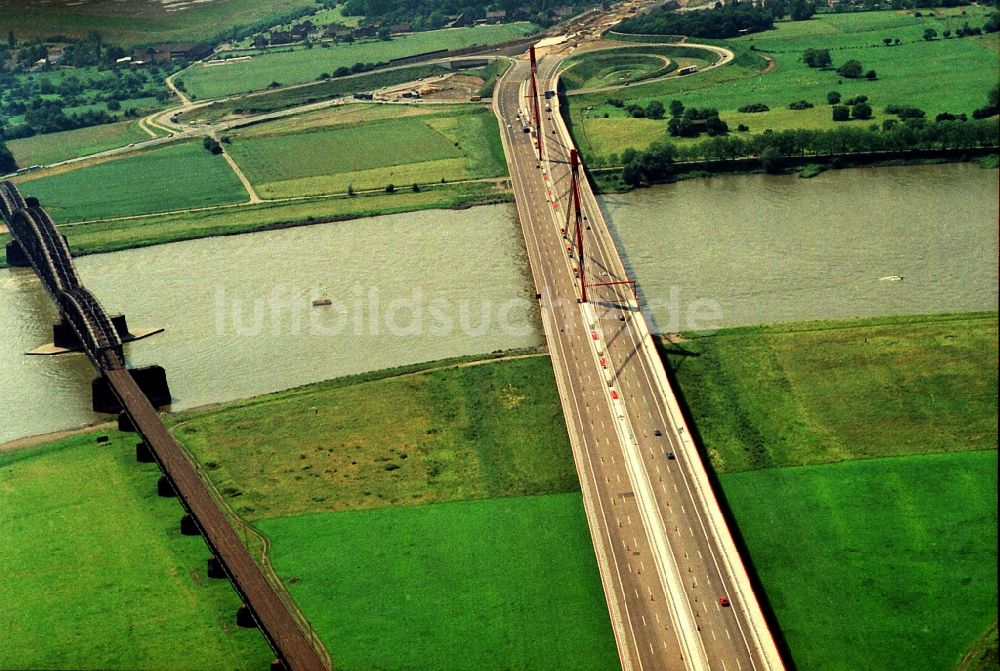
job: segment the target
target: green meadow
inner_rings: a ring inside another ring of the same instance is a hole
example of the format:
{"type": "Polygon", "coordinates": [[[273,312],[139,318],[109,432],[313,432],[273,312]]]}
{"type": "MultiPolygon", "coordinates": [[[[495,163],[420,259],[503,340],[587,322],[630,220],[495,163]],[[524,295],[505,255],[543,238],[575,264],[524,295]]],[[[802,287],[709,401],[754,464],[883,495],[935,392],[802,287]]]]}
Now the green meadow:
{"type": "Polygon", "coordinates": [[[774,30],[714,43],[733,49],[737,59],[722,68],[683,77],[674,77],[607,92],[570,96],[570,111],[574,136],[585,155],[606,157],[630,147],[644,149],[652,140],[669,139],[665,120],[633,119],[623,110],[606,104],[611,97],[642,106],[655,99],[667,104],[676,98],[689,108],[715,107],[732,130],[743,122],[754,133],[795,128],[827,128],[833,125],[827,92],[840,91],[844,100],[863,94],[874,109],[873,121],[880,124],[887,116],[882,110],[891,104],[922,108],[932,121],[938,112],[967,113],[985,104],[988,89],[995,84],[999,61],[996,34],[975,37],[923,40],[923,30],[933,27],[940,35],[947,29],[956,30],[967,20],[971,26],[982,26],[989,10],[972,6],[963,8],[927,10],[922,18],[901,12],[866,12],[818,15],[803,22],[778,21],[774,30]],[[878,79],[843,79],[834,69],[848,59],[859,59],[865,70],[874,69],[878,79]],[[809,68],[801,59],[802,52],[809,48],[830,49],[834,68],[827,70],[809,68]],[[771,111],[753,114],[739,114],[736,109],[750,103],[764,103],[771,111]],[[788,110],[788,104],[800,100],[811,102],[816,108],[800,111],[788,110]],[[883,39],[900,40],[899,45],[885,46],[883,39]],[[773,60],[772,69],[765,71],[769,59],[773,60]]]}
{"type": "Polygon", "coordinates": [[[201,537],[181,537],[178,522],[184,510],[176,500],[156,496],[157,466],[134,462],[134,435],[113,432],[108,444],[97,444],[93,432],[35,448],[0,454],[0,544],[4,548],[0,563],[5,578],[0,583],[0,628],[4,633],[4,645],[0,646],[0,667],[7,669],[230,669],[265,668],[274,655],[257,629],[237,629],[234,616],[241,600],[226,580],[209,580],[204,572],[210,552],[201,537]]]}
{"type": "Polygon", "coordinates": [[[307,130],[302,132],[266,134],[266,126],[260,126],[247,135],[234,134],[230,152],[263,197],[271,198],[342,193],[350,186],[357,190],[379,188],[391,184],[403,186],[488,177],[499,177],[507,174],[495,118],[487,109],[478,107],[444,114],[414,117],[403,114],[399,118],[307,130]]]}
{"type": "Polygon", "coordinates": [[[799,671],[881,671],[887,669],[920,669],[928,671],[953,671],[979,636],[997,619],[997,451],[984,451],[873,459],[817,466],[766,469],[722,475],[721,483],[799,671]]]}
{"type": "Polygon", "coordinates": [[[513,23],[509,24],[458,28],[419,32],[393,36],[391,40],[361,41],[331,45],[297,46],[264,51],[250,50],[233,52],[234,57],[250,56],[249,60],[231,61],[213,61],[195,65],[179,74],[187,91],[199,100],[264,89],[276,82],[285,85],[314,81],[323,74],[332,74],[340,67],[350,68],[357,63],[377,63],[442,49],[459,49],[476,45],[486,45],[525,36],[538,30],[532,23],[513,23]]]}
{"type": "Polygon", "coordinates": [[[222,490],[237,489],[227,497],[237,512],[252,520],[320,512],[576,491],[578,484],[549,360],[545,357],[530,357],[475,366],[444,368],[423,373],[347,384],[337,380],[196,413],[174,429],[176,437],[211,470],[213,479],[222,490]]]}
{"type": "Polygon", "coordinates": [[[199,142],[183,142],[163,147],[90,163],[84,162],[47,172],[33,173],[28,177],[14,179],[24,196],[35,196],[57,223],[64,223],[134,215],[247,201],[246,191],[223,157],[210,154],[199,142]]]}
{"type": "Polygon", "coordinates": [[[134,143],[151,139],[150,135],[142,130],[135,121],[121,122],[41,135],[9,141],[7,145],[13,154],[19,166],[44,165],[85,156],[134,143]]]}
{"type": "Polygon", "coordinates": [[[679,345],[685,353],[669,357],[715,469],[725,472],[925,453],[986,450],[997,446],[997,316],[989,313],[928,317],[886,318],[832,322],[815,322],[724,330],[713,336],[692,338],[679,345]]]}
{"type": "Polygon", "coordinates": [[[259,527],[272,539],[274,567],[330,652],[336,668],[346,671],[384,670],[479,671],[486,669],[545,669],[555,671],[611,671],[620,667],[579,493],[571,493],[308,515],[264,521],[259,527]]]}

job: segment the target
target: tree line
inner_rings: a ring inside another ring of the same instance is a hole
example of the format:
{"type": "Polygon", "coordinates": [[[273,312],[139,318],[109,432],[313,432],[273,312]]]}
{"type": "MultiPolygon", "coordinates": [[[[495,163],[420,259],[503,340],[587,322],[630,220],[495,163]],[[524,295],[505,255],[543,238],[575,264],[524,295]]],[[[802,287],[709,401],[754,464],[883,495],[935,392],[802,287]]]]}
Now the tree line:
{"type": "Polygon", "coordinates": [[[780,131],[766,131],[761,135],[739,136],[718,136],[690,144],[678,145],[665,140],[653,142],[645,151],[626,149],[619,158],[624,164],[621,175],[624,182],[631,186],[662,181],[673,176],[676,162],[725,161],[756,157],[769,172],[782,171],[788,158],[815,156],[844,155],[915,150],[947,150],[997,146],[1000,142],[1000,128],[995,120],[980,120],[964,122],[959,120],[943,120],[932,123],[895,123],[886,128],[876,126],[847,126],[824,130],[800,129],[780,131]]]}

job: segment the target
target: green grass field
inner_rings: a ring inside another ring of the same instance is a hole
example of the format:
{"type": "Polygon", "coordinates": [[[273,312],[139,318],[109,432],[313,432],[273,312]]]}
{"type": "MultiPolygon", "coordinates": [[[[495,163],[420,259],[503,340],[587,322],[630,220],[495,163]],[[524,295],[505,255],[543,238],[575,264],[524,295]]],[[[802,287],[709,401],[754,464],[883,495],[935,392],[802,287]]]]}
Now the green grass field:
{"type": "Polygon", "coordinates": [[[272,198],[342,193],[351,185],[356,189],[380,188],[390,183],[403,186],[507,175],[495,119],[484,107],[418,117],[409,116],[402,107],[399,118],[349,125],[339,125],[293,133],[266,134],[267,125],[255,126],[248,135],[235,135],[230,151],[262,197],[272,198]]]}
{"type": "Polygon", "coordinates": [[[0,628],[5,642],[0,647],[0,667],[7,669],[97,669],[129,671],[133,669],[265,669],[273,655],[259,631],[236,628],[234,615],[241,601],[227,581],[207,580],[204,563],[211,554],[200,537],[181,537],[178,524],[183,511],[178,501],[156,496],[157,467],[134,462],[134,436],[113,432],[110,445],[95,444],[95,434],[87,434],[29,450],[0,454],[0,489],[4,498],[0,511],[0,544],[4,548],[0,562],[5,577],[0,584],[0,628]]]}
{"type": "Polygon", "coordinates": [[[169,5],[158,0],[136,0],[126,3],[115,0],[99,0],[83,3],[72,0],[58,0],[45,3],[3,3],[3,27],[14,31],[18,39],[63,35],[80,38],[92,31],[99,31],[107,43],[138,44],[208,40],[227,28],[246,24],[276,22],[288,11],[315,6],[314,0],[270,0],[263,4],[258,0],[217,0],[199,3],[169,5]]]}
{"type": "Polygon", "coordinates": [[[863,458],[938,452],[984,450],[997,446],[997,315],[987,314],[803,323],[767,327],[723,330],[718,335],[687,340],[677,346],[696,356],[670,355],[669,359],[715,469],[728,472],[767,467],[813,464],[863,458]]]}
{"type": "Polygon", "coordinates": [[[92,154],[114,148],[150,139],[150,135],[142,130],[135,120],[96,126],[14,140],[7,143],[19,166],[44,165],[92,154]]]}
{"type": "Polygon", "coordinates": [[[23,195],[36,197],[57,223],[116,217],[245,201],[248,197],[245,190],[223,157],[212,155],[202,147],[200,142],[185,142],[135,154],[57,172],[53,174],[33,173],[29,177],[15,179],[23,195]]]}
{"type": "Polygon", "coordinates": [[[260,525],[274,543],[273,563],[327,648],[337,668],[346,671],[480,671],[484,669],[544,669],[552,671],[611,671],[620,667],[579,493],[571,493],[300,516],[266,521],[260,525]]]}
{"type": "Polygon", "coordinates": [[[925,110],[931,120],[939,112],[968,113],[985,104],[987,90],[996,83],[996,73],[1000,63],[996,34],[972,38],[923,40],[922,31],[931,26],[941,33],[949,26],[955,31],[967,19],[972,26],[981,26],[988,10],[969,6],[963,18],[959,8],[934,10],[937,16],[917,17],[899,12],[865,12],[842,14],[823,14],[803,22],[779,22],[773,30],[719,43],[736,51],[737,59],[727,66],[701,74],[636,85],[617,92],[572,96],[570,102],[574,136],[585,156],[609,156],[631,146],[643,150],[651,140],[667,138],[666,122],[629,118],[623,110],[605,104],[611,96],[644,106],[655,98],[667,104],[675,98],[690,107],[716,107],[732,129],[744,122],[752,133],[793,128],[817,128],[834,126],[825,94],[836,89],[846,98],[866,94],[875,111],[873,122],[880,123],[886,117],[882,110],[889,104],[915,106],[925,110]],[[835,67],[850,59],[858,59],[866,69],[875,69],[879,76],[875,81],[841,79],[834,70],[811,69],[801,61],[801,53],[808,48],[829,48],[835,67]],[[735,112],[741,105],[760,102],[772,108],[768,113],[742,115],[735,112]],[[817,108],[799,112],[787,110],[788,103],[802,99],[812,102],[817,108]],[[764,55],[774,60],[774,69],[763,74],[764,55]],[[885,47],[883,38],[900,39],[899,46],[885,47]]]}
{"type": "Polygon", "coordinates": [[[323,73],[331,74],[339,67],[351,67],[356,63],[376,63],[442,49],[456,49],[477,45],[485,45],[517,38],[537,31],[536,27],[529,23],[509,24],[447,29],[414,33],[396,36],[389,41],[374,41],[339,44],[326,48],[315,46],[311,48],[299,47],[263,52],[234,52],[234,56],[251,55],[252,59],[216,65],[196,65],[178,75],[189,92],[198,99],[206,99],[267,88],[273,82],[288,85],[316,80],[323,73]]]}
{"type": "Polygon", "coordinates": [[[974,641],[997,618],[997,452],[989,451],[875,459],[820,466],[772,469],[722,475],[722,484],[796,664],[800,671],[881,671],[888,669],[954,670],[974,641]]]}
{"type": "MultiPolygon", "coordinates": [[[[479,204],[506,202],[511,199],[510,192],[499,190],[491,183],[468,183],[453,185],[442,185],[424,189],[416,194],[406,187],[391,195],[382,193],[262,204],[212,208],[201,211],[164,214],[141,218],[99,222],[63,227],[75,255],[100,253],[219,235],[228,235],[300,225],[320,224],[324,222],[436,208],[462,207],[479,204]]],[[[10,239],[9,235],[0,233],[0,268],[6,264],[4,244],[10,239]]]]}
{"type": "Polygon", "coordinates": [[[412,376],[379,380],[348,386],[336,381],[237,403],[190,417],[173,431],[180,441],[212,472],[214,481],[238,513],[252,520],[315,512],[574,491],[579,487],[549,361],[547,357],[533,357],[470,367],[445,369],[412,376]]]}

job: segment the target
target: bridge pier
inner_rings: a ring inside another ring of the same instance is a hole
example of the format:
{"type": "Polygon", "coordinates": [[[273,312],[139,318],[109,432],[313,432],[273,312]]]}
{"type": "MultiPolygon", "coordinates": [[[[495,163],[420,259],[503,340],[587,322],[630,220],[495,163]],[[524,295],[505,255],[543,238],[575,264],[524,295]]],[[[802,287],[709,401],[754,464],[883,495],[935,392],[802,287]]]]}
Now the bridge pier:
{"type": "Polygon", "coordinates": [[[245,628],[253,628],[257,627],[257,623],[249,607],[244,602],[238,609],[236,615],[236,622],[238,627],[245,628]]]}
{"type": "Polygon", "coordinates": [[[157,482],[157,494],[161,497],[176,497],[177,495],[173,486],[169,479],[164,475],[162,475],[157,482]]]}
{"type": "Polygon", "coordinates": [[[141,441],[136,444],[135,448],[136,456],[136,461],[140,463],[151,463],[155,461],[154,455],[145,441],[141,441]]]}
{"type": "MultiPolygon", "coordinates": [[[[147,397],[152,405],[158,409],[171,403],[172,398],[165,371],[161,366],[154,365],[141,368],[131,369],[129,372],[139,387],[147,397]]],[[[111,389],[106,379],[103,375],[92,382],[92,409],[96,412],[112,414],[122,412],[122,405],[111,389]]]]}
{"type": "Polygon", "coordinates": [[[15,239],[6,243],[6,254],[7,264],[11,267],[30,267],[30,263],[27,256],[19,243],[15,239]]]}
{"type": "Polygon", "coordinates": [[[128,433],[135,433],[136,430],[130,418],[123,412],[118,415],[117,424],[118,431],[128,433]]]}
{"type": "Polygon", "coordinates": [[[207,560],[207,576],[212,579],[226,579],[227,575],[219,558],[214,555],[207,560]]]}
{"type": "Polygon", "coordinates": [[[193,517],[189,512],[181,517],[180,522],[180,534],[186,536],[194,536],[201,535],[201,531],[193,517]]]}

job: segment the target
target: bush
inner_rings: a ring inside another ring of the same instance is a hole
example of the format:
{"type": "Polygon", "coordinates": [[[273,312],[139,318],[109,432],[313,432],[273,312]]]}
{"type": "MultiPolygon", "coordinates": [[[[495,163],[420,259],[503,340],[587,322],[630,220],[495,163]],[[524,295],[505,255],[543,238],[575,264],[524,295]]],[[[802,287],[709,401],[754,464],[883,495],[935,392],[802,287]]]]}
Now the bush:
{"type": "Polygon", "coordinates": [[[873,80],[877,79],[877,74],[875,70],[871,69],[872,70],[868,70],[865,74],[865,78],[869,80],[873,80]]]}
{"type": "Polygon", "coordinates": [[[802,59],[810,68],[826,68],[832,66],[832,61],[829,49],[818,49],[810,48],[803,51],[802,59]]]}
{"type": "Polygon", "coordinates": [[[745,124],[743,124],[742,123],[738,125],[737,130],[740,132],[747,132],[751,129],[745,124]]]}
{"type": "Polygon", "coordinates": [[[218,155],[222,153],[222,148],[218,141],[211,137],[205,137],[203,140],[203,147],[207,150],[214,155],[218,155]]]}
{"type": "Polygon", "coordinates": [[[863,67],[859,60],[852,59],[847,61],[837,69],[837,73],[841,76],[850,79],[860,78],[863,73],[863,67]]]}
{"type": "Polygon", "coordinates": [[[619,99],[612,99],[607,99],[607,104],[615,107],[620,108],[624,107],[624,102],[619,99]]]}
{"type": "Polygon", "coordinates": [[[868,102],[868,97],[864,95],[861,95],[850,98],[843,103],[848,106],[853,106],[862,103],[868,102]]]}
{"type": "Polygon", "coordinates": [[[923,110],[913,107],[909,107],[891,104],[885,108],[886,113],[897,115],[900,119],[923,118],[927,115],[923,110]]]}
{"type": "Polygon", "coordinates": [[[396,188],[393,183],[390,183],[386,185],[385,190],[386,193],[391,194],[395,192],[396,188]]]}
{"type": "Polygon", "coordinates": [[[743,113],[754,113],[765,112],[769,111],[769,107],[763,103],[751,103],[742,106],[738,108],[738,112],[743,113]]]}
{"type": "Polygon", "coordinates": [[[832,120],[836,122],[849,120],[850,116],[850,108],[842,105],[837,105],[832,108],[832,120]]]}
{"type": "Polygon", "coordinates": [[[835,105],[841,102],[841,94],[836,91],[830,91],[827,95],[827,100],[828,104],[835,105]]]}
{"type": "Polygon", "coordinates": [[[872,109],[870,105],[864,101],[851,107],[851,116],[856,119],[863,120],[872,118],[872,109]]]}
{"type": "Polygon", "coordinates": [[[788,104],[788,108],[791,110],[801,110],[813,108],[815,106],[811,102],[804,100],[799,100],[788,104]]]}

